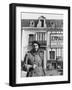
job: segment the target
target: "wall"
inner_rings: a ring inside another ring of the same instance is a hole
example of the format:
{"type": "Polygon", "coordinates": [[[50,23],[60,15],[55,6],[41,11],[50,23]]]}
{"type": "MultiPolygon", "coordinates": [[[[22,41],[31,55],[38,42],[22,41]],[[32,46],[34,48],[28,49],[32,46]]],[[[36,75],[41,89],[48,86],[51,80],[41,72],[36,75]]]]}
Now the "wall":
{"type": "MultiPolygon", "coordinates": [[[[64,5],[71,6],[71,10],[72,10],[72,0],[1,0],[0,3],[0,90],[14,90],[12,89],[17,90],[15,89],[20,90],[20,89],[23,90],[31,90],[29,89],[34,90],[41,90],[39,89],[44,90],[44,89],[49,90],[55,90],[53,89],[58,90],[63,90],[61,89],[66,90],[71,90],[72,88],[72,84],[67,84],[53,85],[38,86],[23,87],[17,87],[13,88],[8,86],[9,80],[9,4],[12,3],[26,3],[37,4],[41,4],[56,5],[64,5]]],[[[71,11],[71,16],[72,16],[72,12],[71,11]]],[[[72,39],[72,34],[71,36],[72,39]]],[[[72,42],[71,45],[72,47],[72,42]]],[[[72,33],[72,31],[70,32],[72,33]]],[[[72,30],[72,27],[71,28],[72,30]]],[[[72,48],[71,49],[72,51],[72,48]]],[[[71,67],[72,69],[72,66],[71,67]]]]}

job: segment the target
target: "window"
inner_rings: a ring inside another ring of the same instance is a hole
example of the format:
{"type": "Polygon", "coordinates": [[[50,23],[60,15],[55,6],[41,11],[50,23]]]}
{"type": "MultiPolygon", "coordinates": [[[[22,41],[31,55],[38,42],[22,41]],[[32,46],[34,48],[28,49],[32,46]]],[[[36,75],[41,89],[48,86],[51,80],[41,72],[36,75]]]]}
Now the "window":
{"type": "Polygon", "coordinates": [[[44,20],[40,20],[41,22],[41,27],[44,27],[44,20]]]}
{"type": "Polygon", "coordinates": [[[50,55],[50,59],[53,60],[55,59],[55,51],[49,51],[50,55]]]}
{"type": "Polygon", "coordinates": [[[30,43],[35,40],[35,34],[29,34],[29,43],[30,43]]]}

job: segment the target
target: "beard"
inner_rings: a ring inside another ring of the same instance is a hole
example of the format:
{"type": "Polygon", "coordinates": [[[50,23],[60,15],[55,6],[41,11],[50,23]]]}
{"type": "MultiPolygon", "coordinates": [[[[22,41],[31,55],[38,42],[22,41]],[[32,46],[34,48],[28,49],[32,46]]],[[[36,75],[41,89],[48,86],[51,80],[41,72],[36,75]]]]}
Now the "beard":
{"type": "Polygon", "coordinates": [[[33,52],[36,53],[34,52],[38,52],[39,49],[33,48],[33,52]]]}

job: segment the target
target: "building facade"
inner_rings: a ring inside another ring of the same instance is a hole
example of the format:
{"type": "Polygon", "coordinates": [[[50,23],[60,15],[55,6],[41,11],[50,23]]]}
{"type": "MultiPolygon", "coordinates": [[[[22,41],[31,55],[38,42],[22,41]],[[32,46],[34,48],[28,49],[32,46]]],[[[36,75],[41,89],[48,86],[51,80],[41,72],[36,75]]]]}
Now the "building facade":
{"type": "Polygon", "coordinates": [[[22,33],[22,60],[24,60],[25,53],[31,49],[31,45],[32,41],[36,41],[35,40],[39,42],[40,43],[40,47],[41,55],[44,61],[44,68],[47,69],[61,69],[59,70],[63,69],[63,20],[57,19],[58,20],[54,19],[56,20],[49,19],[49,20],[45,18],[47,17],[41,16],[37,19],[22,19],[21,21],[21,25],[22,29],[21,27],[22,33]]]}

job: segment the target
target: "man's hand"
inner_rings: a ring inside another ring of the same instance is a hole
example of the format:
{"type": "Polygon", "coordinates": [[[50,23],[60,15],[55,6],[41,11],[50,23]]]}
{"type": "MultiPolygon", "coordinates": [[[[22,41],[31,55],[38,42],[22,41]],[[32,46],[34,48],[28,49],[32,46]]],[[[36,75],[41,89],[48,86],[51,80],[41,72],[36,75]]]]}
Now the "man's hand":
{"type": "Polygon", "coordinates": [[[28,70],[33,67],[31,66],[33,65],[26,65],[27,70],[28,70]]]}
{"type": "Polygon", "coordinates": [[[35,63],[33,66],[33,68],[34,70],[37,66],[35,63]]]}

